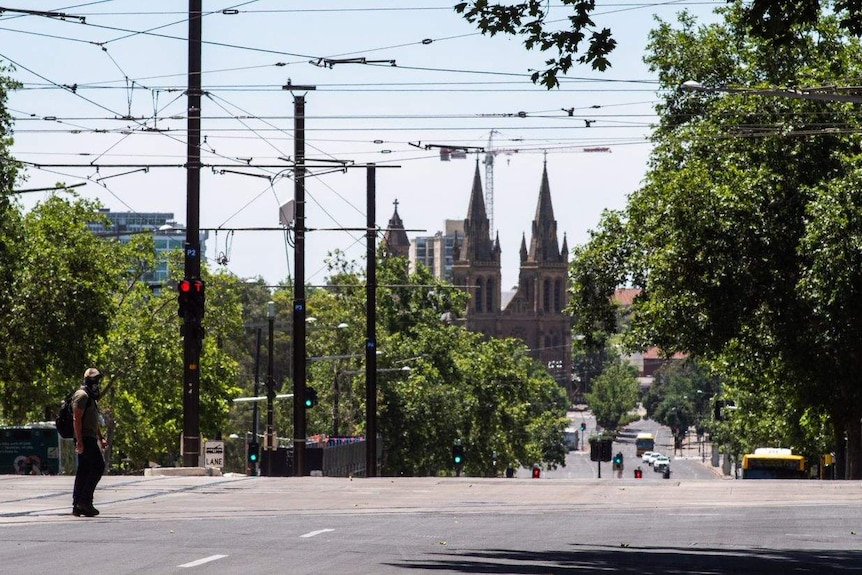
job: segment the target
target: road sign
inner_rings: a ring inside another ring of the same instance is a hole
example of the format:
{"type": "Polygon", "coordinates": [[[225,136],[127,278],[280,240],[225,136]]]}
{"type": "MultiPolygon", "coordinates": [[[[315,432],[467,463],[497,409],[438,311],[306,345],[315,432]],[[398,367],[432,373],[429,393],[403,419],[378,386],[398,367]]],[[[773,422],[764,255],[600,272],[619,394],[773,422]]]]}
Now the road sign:
{"type": "Polygon", "coordinates": [[[224,441],[205,441],[205,467],[215,467],[224,468],[224,441]]]}

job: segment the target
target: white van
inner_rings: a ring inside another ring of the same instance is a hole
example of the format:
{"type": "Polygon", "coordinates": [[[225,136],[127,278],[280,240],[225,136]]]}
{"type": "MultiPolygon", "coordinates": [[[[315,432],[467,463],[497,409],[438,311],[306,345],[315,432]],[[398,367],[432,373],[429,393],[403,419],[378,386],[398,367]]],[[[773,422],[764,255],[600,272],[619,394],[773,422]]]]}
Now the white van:
{"type": "Polygon", "coordinates": [[[569,451],[576,450],[578,449],[578,443],[579,433],[577,429],[571,428],[567,428],[564,432],[564,442],[569,451]]]}

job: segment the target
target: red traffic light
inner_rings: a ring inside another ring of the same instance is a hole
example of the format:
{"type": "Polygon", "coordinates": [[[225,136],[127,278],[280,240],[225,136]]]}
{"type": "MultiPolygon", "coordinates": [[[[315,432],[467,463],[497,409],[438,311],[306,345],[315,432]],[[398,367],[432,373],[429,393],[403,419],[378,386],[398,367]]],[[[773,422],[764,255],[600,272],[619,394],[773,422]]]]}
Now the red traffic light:
{"type": "Polygon", "coordinates": [[[188,293],[192,290],[191,281],[189,280],[183,280],[179,282],[178,286],[178,290],[183,293],[188,293]]]}

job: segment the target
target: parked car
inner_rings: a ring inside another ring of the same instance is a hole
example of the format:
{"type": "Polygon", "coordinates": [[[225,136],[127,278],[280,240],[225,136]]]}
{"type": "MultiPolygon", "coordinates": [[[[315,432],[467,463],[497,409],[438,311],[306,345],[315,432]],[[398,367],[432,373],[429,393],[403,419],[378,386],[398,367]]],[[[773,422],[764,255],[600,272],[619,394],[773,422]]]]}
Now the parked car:
{"type": "Polygon", "coordinates": [[[642,462],[647,463],[649,459],[649,457],[653,455],[656,452],[651,451],[647,451],[642,454],[642,462]]]}
{"type": "Polygon", "coordinates": [[[665,468],[669,468],[670,464],[670,459],[666,456],[661,455],[654,460],[653,465],[654,471],[659,472],[663,471],[665,468]]]}

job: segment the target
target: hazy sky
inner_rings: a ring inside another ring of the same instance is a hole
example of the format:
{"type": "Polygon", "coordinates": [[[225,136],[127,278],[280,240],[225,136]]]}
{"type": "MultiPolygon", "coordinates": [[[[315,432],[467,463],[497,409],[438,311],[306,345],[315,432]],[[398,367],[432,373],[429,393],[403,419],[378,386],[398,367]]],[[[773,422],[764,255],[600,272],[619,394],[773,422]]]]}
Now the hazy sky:
{"type": "MultiPolygon", "coordinates": [[[[571,70],[560,89],[549,91],[530,82],[530,69],[543,69],[544,55],[526,50],[517,38],[483,36],[441,0],[263,0],[240,2],[203,0],[203,162],[237,167],[201,170],[201,228],[223,228],[209,237],[207,259],[214,269],[221,254],[228,269],[242,277],[262,276],[272,285],[292,274],[294,255],[282,231],[226,231],[230,228],[278,227],[278,206],[293,198],[294,188],[285,158],[294,157],[292,95],[281,87],[288,82],[318,87],[306,94],[307,159],[333,159],[400,167],[377,170],[377,222],[385,228],[397,198],[399,212],[412,237],[444,229],[444,220],[465,218],[477,156],[443,162],[437,149],[424,150],[426,143],[486,147],[493,129],[494,171],[494,227],[501,237],[504,287],[516,284],[522,233],[529,238],[545,156],[560,239],[566,232],[570,247],[585,242],[604,208],[619,209],[643,178],[650,149],[646,139],[653,121],[656,81],[641,61],[654,14],[668,21],[683,8],[704,16],[723,2],[600,2],[594,18],[598,27],[610,27],[619,43],[608,72],[599,73],[583,67],[571,70]],[[317,64],[324,59],[365,59],[365,63],[317,64]],[[610,148],[608,153],[584,152],[597,146],[610,148]],[[248,167],[284,164],[285,169],[248,167]]],[[[12,74],[24,88],[9,95],[8,107],[16,120],[13,153],[20,160],[33,163],[21,188],[87,183],[76,190],[116,211],[173,212],[180,223],[186,222],[186,172],[177,166],[185,163],[188,3],[175,0],[106,0],[62,6],[39,0],[8,0],[3,7],[64,12],[65,19],[5,12],[0,18],[0,60],[17,68],[12,74]]],[[[365,170],[336,171],[317,169],[307,181],[306,226],[321,229],[365,227],[365,170]]],[[[360,231],[314,231],[306,239],[306,280],[313,284],[324,283],[326,253],[339,248],[364,267],[365,239],[360,231]]],[[[19,195],[27,208],[46,197],[44,192],[19,195]]],[[[551,21],[565,16],[562,8],[553,9],[551,21]]]]}

